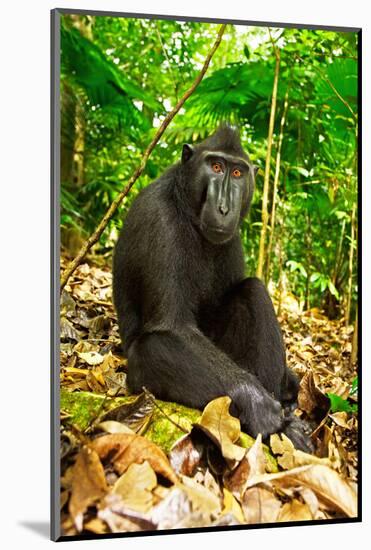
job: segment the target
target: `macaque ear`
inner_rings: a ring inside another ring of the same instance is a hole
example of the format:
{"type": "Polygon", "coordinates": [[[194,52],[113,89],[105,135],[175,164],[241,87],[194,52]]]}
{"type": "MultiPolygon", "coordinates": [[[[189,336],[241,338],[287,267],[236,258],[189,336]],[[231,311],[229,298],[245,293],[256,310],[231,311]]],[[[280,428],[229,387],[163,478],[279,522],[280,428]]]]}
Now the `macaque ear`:
{"type": "Polygon", "coordinates": [[[254,178],[255,178],[259,169],[259,166],[253,165],[252,166],[252,171],[254,178]]]}
{"type": "Polygon", "coordinates": [[[194,152],[194,148],[190,145],[189,144],[185,144],[183,145],[182,154],[182,163],[184,163],[186,162],[192,157],[194,152]]]}

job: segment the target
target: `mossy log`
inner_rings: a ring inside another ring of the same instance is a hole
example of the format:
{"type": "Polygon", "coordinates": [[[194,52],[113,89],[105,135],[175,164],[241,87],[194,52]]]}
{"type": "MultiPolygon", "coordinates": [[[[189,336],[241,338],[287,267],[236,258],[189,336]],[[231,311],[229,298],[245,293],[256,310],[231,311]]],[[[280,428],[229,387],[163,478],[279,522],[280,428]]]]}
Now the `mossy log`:
{"type": "MultiPolygon", "coordinates": [[[[194,423],[199,422],[202,412],[176,403],[157,400],[153,412],[144,432],[140,433],[164,450],[167,454],[175,442],[186,433],[190,432],[194,423]]],[[[62,388],[60,398],[60,411],[68,415],[68,422],[80,431],[84,431],[106,413],[119,405],[132,403],[138,396],[108,398],[103,395],[91,392],[70,392],[62,388]]],[[[276,472],[278,467],[276,461],[269,451],[268,447],[264,446],[269,471],[276,472]]],[[[245,448],[250,448],[256,440],[242,432],[238,444],[245,448]]]]}

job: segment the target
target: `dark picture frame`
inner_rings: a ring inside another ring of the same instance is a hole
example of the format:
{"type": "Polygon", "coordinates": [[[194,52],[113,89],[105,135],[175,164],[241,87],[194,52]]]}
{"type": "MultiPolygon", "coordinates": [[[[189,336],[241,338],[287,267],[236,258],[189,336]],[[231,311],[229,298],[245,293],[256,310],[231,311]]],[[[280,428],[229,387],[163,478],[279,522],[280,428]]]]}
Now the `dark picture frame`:
{"type": "MultiPolygon", "coordinates": [[[[260,22],[245,20],[233,20],[165,15],[125,13],[118,12],[57,8],[51,11],[51,283],[51,459],[51,539],[57,541],[99,539],[200,532],[260,529],[293,526],[307,526],[315,525],[362,522],[362,512],[362,369],[361,344],[358,345],[358,417],[359,421],[358,442],[358,515],[354,517],[272,523],[193,527],[178,529],[145,530],[141,531],[97,534],[91,533],[64,535],[61,530],[60,489],[61,476],[60,405],[60,281],[60,255],[61,245],[60,222],[61,198],[61,90],[60,86],[61,64],[61,18],[68,15],[146,19],[160,21],[177,21],[245,26],[319,30],[356,33],[358,40],[358,154],[357,158],[358,172],[358,220],[361,220],[362,210],[361,184],[362,180],[361,164],[362,160],[362,97],[361,93],[362,77],[362,29],[358,28],[271,22],[269,21],[260,22]]],[[[358,289],[358,338],[361,343],[362,314],[361,309],[362,283],[361,279],[362,267],[362,260],[360,252],[357,257],[358,289]]],[[[362,237],[360,224],[358,222],[358,250],[362,250],[362,237]]]]}

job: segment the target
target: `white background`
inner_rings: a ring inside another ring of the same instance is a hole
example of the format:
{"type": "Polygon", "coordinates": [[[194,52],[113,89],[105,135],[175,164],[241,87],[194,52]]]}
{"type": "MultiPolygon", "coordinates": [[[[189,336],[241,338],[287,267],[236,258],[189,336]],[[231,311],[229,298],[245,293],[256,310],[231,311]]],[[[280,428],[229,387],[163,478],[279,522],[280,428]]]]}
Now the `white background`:
{"type": "MultiPolygon", "coordinates": [[[[229,0],[225,3],[208,0],[190,0],[178,3],[162,0],[105,0],[53,1],[6,0],[0,10],[0,65],[1,195],[0,304],[1,340],[0,363],[1,374],[0,485],[0,543],[3,548],[39,548],[54,544],[48,540],[49,500],[49,279],[50,275],[49,242],[49,88],[50,84],[49,57],[49,10],[56,7],[199,16],[249,20],[363,27],[364,57],[363,128],[364,173],[363,178],[363,276],[364,286],[369,285],[370,213],[370,87],[371,17],[367,14],[368,1],[312,0],[306,2],[282,0],[258,1],[229,0]]],[[[149,537],[68,543],[88,546],[164,549],[209,546],[243,547],[298,548],[302,550],[336,546],[363,549],[371,537],[369,496],[370,492],[370,402],[368,397],[370,386],[370,289],[363,288],[364,334],[363,363],[364,393],[363,429],[364,437],[364,491],[363,524],[336,525],[302,528],[295,527],[275,529],[149,537]]]]}

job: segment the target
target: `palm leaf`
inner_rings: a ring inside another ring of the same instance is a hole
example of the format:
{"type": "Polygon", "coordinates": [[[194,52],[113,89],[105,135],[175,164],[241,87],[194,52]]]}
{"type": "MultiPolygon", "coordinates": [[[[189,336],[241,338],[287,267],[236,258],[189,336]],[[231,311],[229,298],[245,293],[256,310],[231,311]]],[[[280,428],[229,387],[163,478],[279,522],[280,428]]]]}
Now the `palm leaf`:
{"type": "Polygon", "coordinates": [[[163,112],[163,105],[120,71],[115,64],[104,56],[99,47],[83,36],[74,28],[68,29],[62,25],[61,32],[62,70],[67,73],[85,90],[92,105],[98,105],[102,107],[110,107],[135,110],[141,112],[133,105],[133,100],[139,100],[156,112],[163,112]]]}

